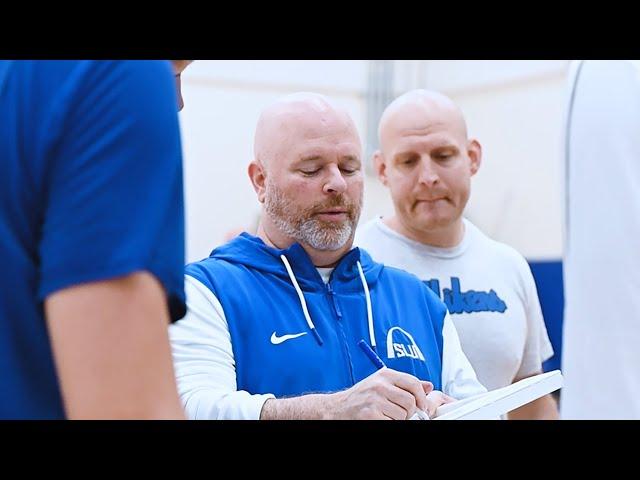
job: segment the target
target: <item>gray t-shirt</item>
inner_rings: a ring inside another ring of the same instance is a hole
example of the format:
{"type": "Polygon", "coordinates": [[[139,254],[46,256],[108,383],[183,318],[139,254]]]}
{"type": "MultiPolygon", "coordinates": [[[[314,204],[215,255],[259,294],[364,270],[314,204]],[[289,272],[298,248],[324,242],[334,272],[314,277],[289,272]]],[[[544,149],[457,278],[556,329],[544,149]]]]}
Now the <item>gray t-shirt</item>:
{"type": "Polygon", "coordinates": [[[392,230],[378,217],[358,228],[355,244],[370,253],[374,260],[413,273],[435,291],[446,304],[461,341],[462,348],[476,372],[479,381],[490,390],[506,386],[516,380],[542,371],[542,363],[554,354],[544,323],[534,280],[526,260],[515,249],[489,238],[470,222],[464,218],[465,234],[459,245],[451,248],[438,248],[414,241],[392,230]]]}

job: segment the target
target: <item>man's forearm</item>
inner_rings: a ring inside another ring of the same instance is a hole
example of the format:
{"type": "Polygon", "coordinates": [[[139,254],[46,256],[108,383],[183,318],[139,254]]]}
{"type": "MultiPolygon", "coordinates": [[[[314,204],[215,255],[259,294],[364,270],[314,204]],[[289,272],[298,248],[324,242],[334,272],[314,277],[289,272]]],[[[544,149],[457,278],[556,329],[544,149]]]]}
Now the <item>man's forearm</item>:
{"type": "Polygon", "coordinates": [[[277,399],[269,399],[264,404],[260,416],[260,420],[321,420],[334,419],[338,418],[334,408],[338,400],[335,394],[310,394],[305,396],[277,399]]]}
{"type": "Polygon", "coordinates": [[[164,293],[158,281],[148,273],[135,273],[122,278],[89,283],[67,288],[50,295],[45,302],[45,311],[58,375],[68,418],[90,419],[185,419],[177,392],[167,331],[168,315],[164,293]]]}

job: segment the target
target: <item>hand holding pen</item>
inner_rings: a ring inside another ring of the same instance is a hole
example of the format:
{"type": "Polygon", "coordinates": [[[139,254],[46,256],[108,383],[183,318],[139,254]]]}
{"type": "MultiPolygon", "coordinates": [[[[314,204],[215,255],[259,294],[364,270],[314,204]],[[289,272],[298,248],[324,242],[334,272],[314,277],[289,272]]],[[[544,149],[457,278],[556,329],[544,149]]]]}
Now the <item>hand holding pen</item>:
{"type": "MultiPolygon", "coordinates": [[[[418,407],[415,414],[420,420],[429,420],[429,417],[425,411],[427,407],[426,396],[428,394],[433,390],[433,385],[429,382],[421,381],[410,375],[400,372],[396,372],[392,370],[388,370],[389,372],[393,372],[408,376],[420,383],[420,388],[418,391],[418,395],[415,395],[415,388],[410,389],[410,393],[414,393],[416,406],[418,407]]],[[[358,345],[375,366],[379,371],[387,367],[386,366],[380,357],[376,353],[364,340],[359,340],[358,345]]],[[[412,387],[415,387],[415,382],[412,382],[412,387]]],[[[398,386],[402,388],[399,384],[398,386]]]]}

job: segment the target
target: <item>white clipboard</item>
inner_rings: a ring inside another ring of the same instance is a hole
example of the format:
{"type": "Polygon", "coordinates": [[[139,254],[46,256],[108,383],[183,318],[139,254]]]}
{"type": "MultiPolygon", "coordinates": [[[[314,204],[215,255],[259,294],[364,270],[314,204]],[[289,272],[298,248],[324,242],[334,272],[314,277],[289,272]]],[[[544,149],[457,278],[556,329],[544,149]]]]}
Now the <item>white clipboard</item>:
{"type": "Polygon", "coordinates": [[[502,415],[531,402],[562,387],[563,379],[560,369],[526,378],[511,385],[444,405],[440,406],[432,420],[480,420],[497,419],[502,415]]]}

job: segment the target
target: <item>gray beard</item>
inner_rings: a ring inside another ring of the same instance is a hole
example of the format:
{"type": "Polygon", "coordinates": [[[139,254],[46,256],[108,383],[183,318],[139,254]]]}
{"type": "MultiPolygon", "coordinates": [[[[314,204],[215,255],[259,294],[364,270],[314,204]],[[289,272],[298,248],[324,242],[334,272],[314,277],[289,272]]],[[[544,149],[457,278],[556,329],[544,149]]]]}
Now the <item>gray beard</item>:
{"type": "Polygon", "coordinates": [[[301,212],[295,208],[294,204],[285,198],[281,191],[273,185],[268,184],[265,202],[265,210],[276,226],[282,233],[298,242],[306,244],[317,250],[324,251],[335,251],[345,246],[348,241],[352,238],[360,212],[359,207],[354,218],[350,215],[348,220],[341,224],[331,224],[312,217],[310,213],[301,212]]]}

